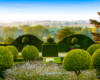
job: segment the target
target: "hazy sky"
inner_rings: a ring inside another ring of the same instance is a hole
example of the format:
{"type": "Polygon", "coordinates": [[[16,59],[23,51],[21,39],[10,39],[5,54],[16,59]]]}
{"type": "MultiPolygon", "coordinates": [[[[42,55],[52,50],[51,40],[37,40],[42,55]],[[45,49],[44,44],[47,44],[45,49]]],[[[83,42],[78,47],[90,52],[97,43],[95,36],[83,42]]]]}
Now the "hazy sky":
{"type": "Polygon", "coordinates": [[[57,20],[57,21],[61,20],[59,21],[67,20],[71,21],[72,20],[85,20],[94,19],[99,20],[99,14],[98,16],[97,12],[100,12],[100,0],[0,0],[0,22],[7,22],[24,21],[41,20],[54,20],[52,21],[57,20]]]}

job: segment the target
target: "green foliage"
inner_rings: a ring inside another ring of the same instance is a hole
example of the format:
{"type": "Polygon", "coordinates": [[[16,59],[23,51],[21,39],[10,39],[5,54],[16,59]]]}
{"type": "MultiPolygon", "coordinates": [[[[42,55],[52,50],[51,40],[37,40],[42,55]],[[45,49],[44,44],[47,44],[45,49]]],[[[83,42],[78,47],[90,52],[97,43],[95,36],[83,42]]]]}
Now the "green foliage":
{"type": "Polygon", "coordinates": [[[28,43],[29,41],[29,39],[27,37],[23,37],[22,39],[22,43],[28,43]]]}
{"type": "Polygon", "coordinates": [[[51,60],[47,62],[46,61],[46,66],[49,66],[55,64],[55,62],[51,60]]]}
{"type": "Polygon", "coordinates": [[[27,27],[29,27],[29,25],[23,25],[19,27],[21,28],[19,29],[23,30],[27,27]]]}
{"type": "Polygon", "coordinates": [[[93,45],[89,46],[87,50],[90,54],[92,56],[94,52],[98,49],[100,49],[100,44],[91,44],[93,45]]]}
{"type": "Polygon", "coordinates": [[[9,49],[10,49],[13,55],[14,60],[16,60],[18,56],[18,52],[17,48],[11,45],[7,45],[9,46],[5,46],[9,49]]]}
{"type": "Polygon", "coordinates": [[[88,52],[82,49],[75,49],[70,51],[66,54],[66,55],[63,60],[63,66],[65,70],[70,71],[78,71],[88,69],[92,66],[91,65],[92,61],[91,56],[88,52]]]}
{"type": "Polygon", "coordinates": [[[12,67],[13,65],[13,56],[11,51],[7,48],[3,46],[0,46],[0,70],[4,70],[12,67]]]}
{"type": "Polygon", "coordinates": [[[79,42],[78,43],[81,47],[79,48],[86,50],[87,50],[87,48],[91,45],[96,43],[92,40],[92,39],[85,35],[81,34],[73,34],[75,35],[70,35],[66,37],[62,40],[58,42],[57,41],[59,48],[59,52],[66,52],[70,51],[70,46],[72,46],[71,39],[72,41],[72,38],[76,37],[77,38],[79,42]]]}
{"type": "Polygon", "coordinates": [[[47,37],[49,33],[50,33],[48,29],[44,29],[43,32],[43,36],[46,36],[47,37]]]}
{"type": "Polygon", "coordinates": [[[42,46],[42,56],[45,57],[58,57],[58,44],[54,43],[43,43],[42,46]]]}
{"type": "Polygon", "coordinates": [[[39,53],[38,49],[34,46],[27,46],[23,48],[22,52],[21,52],[24,59],[29,60],[34,60],[36,58],[34,57],[39,57],[39,53]]]}
{"type": "Polygon", "coordinates": [[[35,36],[34,35],[26,34],[27,35],[22,35],[17,38],[16,38],[14,42],[9,45],[11,45],[15,46],[18,50],[20,53],[22,49],[23,49],[24,45],[22,42],[22,38],[25,37],[27,37],[29,40],[28,44],[30,45],[34,45],[39,51],[42,51],[42,46],[41,46],[43,42],[44,41],[42,41],[35,36]]]}
{"type": "Polygon", "coordinates": [[[72,44],[77,44],[78,43],[78,39],[75,37],[76,38],[72,38],[72,41],[71,39],[72,44]]]}
{"type": "Polygon", "coordinates": [[[31,34],[36,35],[38,32],[38,34],[42,34],[44,30],[44,26],[40,25],[36,25],[38,26],[28,27],[27,26],[24,30],[25,34],[31,34]]]}
{"type": "Polygon", "coordinates": [[[93,53],[92,57],[93,61],[93,67],[97,69],[100,69],[100,49],[98,49],[93,53]]]}
{"type": "Polygon", "coordinates": [[[79,48],[81,46],[77,44],[73,45],[75,46],[70,46],[70,48],[79,48]]]}
{"type": "Polygon", "coordinates": [[[18,30],[18,28],[14,26],[12,27],[3,27],[3,33],[6,34],[11,34],[9,35],[16,33],[18,30]]]}
{"type": "Polygon", "coordinates": [[[52,37],[51,36],[50,32],[48,35],[48,38],[52,37]]]}
{"type": "Polygon", "coordinates": [[[2,37],[0,37],[0,42],[4,42],[4,38],[2,37]]]}
{"type": "Polygon", "coordinates": [[[92,67],[92,59],[90,54],[86,51],[82,49],[75,49],[70,51],[65,55],[65,56],[63,60],[63,66],[65,70],[70,71],[74,71],[75,72],[77,76],[77,80],[79,80],[79,76],[83,70],[84,70],[88,69],[92,67]]]}
{"type": "Polygon", "coordinates": [[[47,43],[53,43],[54,42],[54,38],[48,38],[47,41],[47,43]]]}
{"type": "Polygon", "coordinates": [[[7,37],[4,41],[5,44],[9,44],[13,42],[15,39],[11,37],[7,37]]]}
{"type": "Polygon", "coordinates": [[[60,40],[64,39],[65,37],[71,34],[74,34],[74,32],[70,31],[70,28],[64,28],[66,29],[62,29],[59,33],[57,38],[60,40]]]}

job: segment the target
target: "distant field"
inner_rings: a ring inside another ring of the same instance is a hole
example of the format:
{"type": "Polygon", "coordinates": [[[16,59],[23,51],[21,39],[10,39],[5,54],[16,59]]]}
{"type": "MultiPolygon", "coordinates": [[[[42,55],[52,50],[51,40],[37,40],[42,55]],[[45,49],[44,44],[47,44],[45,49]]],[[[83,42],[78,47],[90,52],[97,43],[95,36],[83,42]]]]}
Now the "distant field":
{"type": "MultiPolygon", "coordinates": [[[[78,26],[87,27],[85,26],[89,27],[87,26],[91,27],[89,26],[94,27],[94,25],[90,25],[92,24],[88,25],[63,25],[66,26],[71,26],[69,27],[74,26],[78,26]]],[[[61,27],[59,26],[52,26],[55,27],[61,27]]]]}

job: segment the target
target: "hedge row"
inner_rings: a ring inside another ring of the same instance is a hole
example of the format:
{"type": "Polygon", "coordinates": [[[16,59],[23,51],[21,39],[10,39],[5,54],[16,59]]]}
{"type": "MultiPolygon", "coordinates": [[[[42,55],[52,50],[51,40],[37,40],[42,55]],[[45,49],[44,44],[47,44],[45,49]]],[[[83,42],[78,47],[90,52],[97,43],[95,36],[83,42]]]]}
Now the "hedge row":
{"type": "Polygon", "coordinates": [[[29,40],[28,44],[31,45],[35,46],[35,48],[36,46],[39,51],[42,51],[41,48],[42,50],[41,46],[42,48],[41,44],[42,46],[43,41],[42,41],[35,36],[30,34],[25,34],[27,35],[23,35],[19,37],[12,43],[10,44],[14,46],[19,50],[17,51],[21,52],[22,51],[24,44],[23,42],[22,44],[22,39],[23,37],[27,37],[29,40]]]}
{"type": "Polygon", "coordinates": [[[87,50],[88,47],[93,44],[96,44],[92,39],[85,35],[81,34],[73,34],[75,35],[70,35],[66,37],[62,40],[58,42],[57,41],[59,48],[59,52],[66,52],[70,51],[70,46],[74,45],[71,43],[72,38],[76,37],[78,39],[78,43],[81,47],[79,48],[86,50],[87,50]]]}
{"type": "MultiPolygon", "coordinates": [[[[74,45],[71,43],[72,38],[76,37],[78,39],[79,43],[78,43],[81,47],[79,48],[86,50],[87,50],[88,47],[93,44],[96,44],[92,39],[85,35],[81,34],[73,34],[75,35],[70,35],[66,37],[62,40],[58,42],[57,41],[58,45],[59,49],[58,47],[60,53],[61,52],[66,52],[70,51],[70,46],[74,45]]],[[[4,46],[11,45],[15,46],[18,50],[20,53],[23,48],[24,44],[23,42],[22,44],[22,39],[23,37],[27,37],[29,40],[28,44],[31,45],[35,46],[39,51],[40,53],[42,50],[42,43],[45,43],[39,39],[35,36],[30,34],[25,34],[27,35],[23,35],[17,38],[16,38],[14,42],[10,44],[0,44],[0,46],[4,46]]],[[[48,50],[45,51],[48,51],[50,50],[48,46],[48,50]]],[[[55,50],[55,49],[56,48],[52,49],[55,50]]]]}

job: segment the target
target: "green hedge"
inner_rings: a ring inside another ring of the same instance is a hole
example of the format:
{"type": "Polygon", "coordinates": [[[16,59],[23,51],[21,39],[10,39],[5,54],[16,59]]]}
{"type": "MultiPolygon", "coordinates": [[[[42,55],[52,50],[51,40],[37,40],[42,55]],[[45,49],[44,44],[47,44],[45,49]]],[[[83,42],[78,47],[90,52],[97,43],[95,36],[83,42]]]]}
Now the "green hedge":
{"type": "Polygon", "coordinates": [[[22,51],[24,44],[23,42],[22,44],[22,39],[23,37],[27,37],[29,40],[28,44],[31,45],[35,46],[40,52],[42,49],[41,44],[42,46],[43,41],[42,41],[35,36],[30,34],[27,34],[25,35],[20,36],[17,38],[16,39],[13,43],[10,44],[14,46],[19,50],[17,51],[21,52],[22,51]]]}
{"type": "Polygon", "coordinates": [[[85,35],[81,34],[72,34],[74,35],[70,35],[66,37],[62,40],[58,42],[57,41],[59,48],[59,52],[67,52],[71,50],[70,47],[70,46],[74,45],[71,43],[72,38],[76,37],[78,39],[78,43],[81,47],[79,48],[86,50],[87,50],[88,47],[93,44],[96,44],[92,39],[85,35]]]}
{"type": "MultiPolygon", "coordinates": [[[[15,62],[23,62],[27,61],[23,58],[24,59],[17,59],[13,61],[15,62]]],[[[41,57],[39,57],[33,60],[34,61],[43,61],[43,58],[41,57]]]]}
{"type": "Polygon", "coordinates": [[[26,35],[22,35],[17,38],[10,44],[0,44],[0,46],[6,46],[11,45],[15,46],[18,50],[20,53],[22,51],[24,44],[23,42],[22,44],[22,39],[23,37],[27,37],[29,40],[28,44],[31,45],[35,46],[40,52],[42,51],[42,47],[41,46],[43,42],[44,44],[44,42],[40,40],[40,39],[33,35],[29,34],[24,34],[26,35]]]}
{"type": "Polygon", "coordinates": [[[45,57],[58,57],[58,44],[54,43],[43,43],[42,46],[42,56],[45,57]]]}

